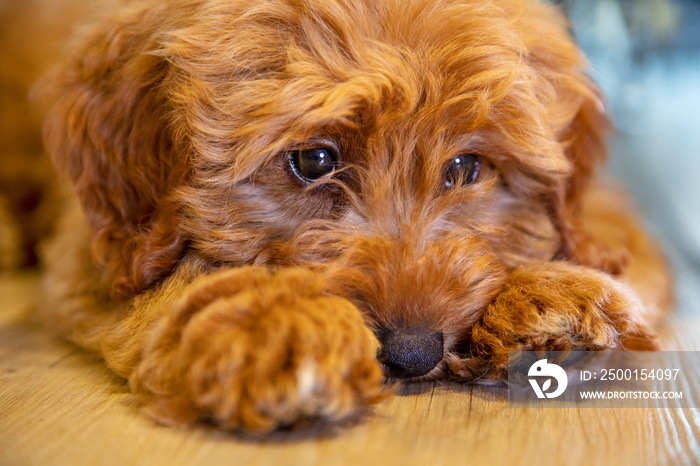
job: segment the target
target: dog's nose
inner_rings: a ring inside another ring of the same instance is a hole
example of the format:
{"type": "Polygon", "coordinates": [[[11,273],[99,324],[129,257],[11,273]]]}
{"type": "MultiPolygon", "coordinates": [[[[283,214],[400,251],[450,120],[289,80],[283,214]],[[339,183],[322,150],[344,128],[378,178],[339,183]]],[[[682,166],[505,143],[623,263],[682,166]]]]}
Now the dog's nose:
{"type": "Polygon", "coordinates": [[[406,331],[382,330],[378,336],[382,346],[378,357],[384,368],[386,376],[392,378],[409,378],[421,376],[431,371],[443,359],[443,332],[431,333],[418,331],[414,332],[406,331]]]}

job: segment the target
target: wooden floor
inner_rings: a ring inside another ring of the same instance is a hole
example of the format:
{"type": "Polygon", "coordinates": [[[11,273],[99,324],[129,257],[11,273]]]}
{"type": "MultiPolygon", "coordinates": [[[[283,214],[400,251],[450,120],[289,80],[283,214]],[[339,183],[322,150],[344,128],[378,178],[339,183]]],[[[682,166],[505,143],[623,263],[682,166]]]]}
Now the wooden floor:
{"type": "MultiPolygon", "coordinates": [[[[158,426],[140,412],[138,400],[130,394],[125,382],[114,376],[93,356],[69,344],[56,339],[26,318],[37,293],[38,279],[34,274],[0,278],[0,465],[178,465],[203,464],[270,465],[361,465],[566,464],[607,464],[616,465],[665,464],[700,464],[700,412],[696,409],[679,409],[668,406],[650,409],[514,409],[507,406],[505,390],[467,385],[422,384],[404,387],[399,394],[380,404],[368,418],[338,429],[282,434],[263,440],[224,433],[208,426],[180,429],[158,426]]],[[[663,335],[669,349],[700,349],[700,317],[683,309],[683,303],[663,335]]],[[[681,281],[681,300],[691,302],[695,287],[683,290],[681,281]]],[[[700,388],[700,370],[688,384],[700,388]]]]}

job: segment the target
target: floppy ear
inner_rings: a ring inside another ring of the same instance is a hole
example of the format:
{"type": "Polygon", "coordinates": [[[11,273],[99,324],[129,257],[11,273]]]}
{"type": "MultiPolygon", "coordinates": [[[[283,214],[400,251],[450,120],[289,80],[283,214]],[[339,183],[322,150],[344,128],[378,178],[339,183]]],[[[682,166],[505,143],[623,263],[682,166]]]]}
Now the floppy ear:
{"type": "Polygon", "coordinates": [[[566,177],[559,180],[550,196],[550,211],[561,238],[560,256],[572,262],[596,268],[614,274],[621,273],[629,261],[629,251],[609,247],[591,231],[582,219],[581,210],[585,192],[589,189],[596,168],[606,160],[607,155],[605,137],[611,127],[600,92],[587,75],[588,64],[582,53],[569,35],[567,20],[552,6],[528,4],[528,12],[533,14],[524,21],[530,28],[526,37],[531,65],[547,83],[546,88],[553,90],[553,98],[547,105],[550,111],[549,120],[570,168],[566,177]]]}
{"type": "Polygon", "coordinates": [[[589,88],[576,114],[562,137],[562,143],[565,147],[565,153],[572,167],[571,172],[565,185],[561,186],[554,201],[553,211],[562,240],[561,254],[572,262],[596,268],[611,274],[618,274],[624,271],[630,260],[629,252],[624,249],[614,249],[606,244],[592,232],[582,219],[582,205],[585,192],[590,186],[596,167],[605,161],[607,154],[605,143],[605,136],[611,126],[606,114],[599,94],[592,84],[588,84],[589,88]]]}
{"type": "Polygon", "coordinates": [[[163,59],[151,53],[157,46],[146,21],[131,20],[127,15],[101,22],[85,32],[72,46],[70,58],[43,81],[52,102],[43,128],[45,144],[57,168],[71,178],[88,222],[94,233],[93,253],[107,268],[107,282],[115,297],[126,298],[148,288],[171,270],[183,252],[185,245],[177,227],[178,211],[169,194],[189,176],[184,151],[174,139],[168,121],[168,103],[162,86],[169,66],[163,59]]]}

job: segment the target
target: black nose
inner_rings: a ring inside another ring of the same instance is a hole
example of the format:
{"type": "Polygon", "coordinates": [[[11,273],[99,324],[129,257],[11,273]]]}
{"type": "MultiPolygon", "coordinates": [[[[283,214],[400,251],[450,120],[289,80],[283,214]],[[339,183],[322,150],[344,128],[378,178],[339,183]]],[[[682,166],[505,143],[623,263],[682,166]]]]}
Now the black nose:
{"type": "Polygon", "coordinates": [[[443,359],[443,332],[432,333],[416,331],[405,331],[383,330],[378,335],[381,345],[379,359],[383,366],[387,377],[394,378],[409,378],[421,376],[431,371],[443,359]]]}

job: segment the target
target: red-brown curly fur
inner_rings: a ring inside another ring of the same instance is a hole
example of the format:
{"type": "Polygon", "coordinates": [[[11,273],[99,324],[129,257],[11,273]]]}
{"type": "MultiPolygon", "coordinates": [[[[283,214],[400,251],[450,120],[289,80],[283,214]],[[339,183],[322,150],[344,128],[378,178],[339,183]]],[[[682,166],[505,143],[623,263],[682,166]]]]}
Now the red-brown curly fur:
{"type": "Polygon", "coordinates": [[[509,350],[655,349],[660,345],[652,327],[669,306],[670,280],[654,243],[630,215],[623,197],[593,181],[595,168],[605,157],[603,142],[608,125],[600,95],[586,75],[586,62],[567,34],[565,21],[553,7],[529,0],[171,0],[126,1],[78,34],[65,61],[42,82],[51,105],[45,125],[45,144],[56,166],[71,178],[79,204],[69,205],[47,253],[45,320],[82,345],[95,351],[144,398],[149,413],[162,422],[182,423],[208,417],[223,427],[265,431],[307,419],[342,420],[385,396],[379,339],[384,331],[441,332],[443,359],[418,379],[502,380],[509,350]],[[342,155],[342,165],[331,175],[305,185],[289,167],[289,153],[319,145],[334,146],[342,155]],[[480,154],[483,168],[476,182],[445,190],[445,166],[464,152],[480,154]]]}

